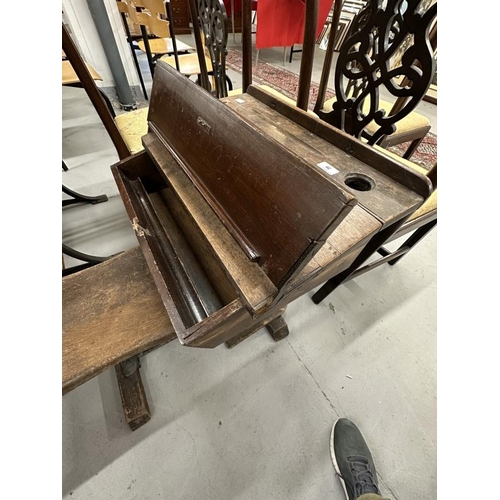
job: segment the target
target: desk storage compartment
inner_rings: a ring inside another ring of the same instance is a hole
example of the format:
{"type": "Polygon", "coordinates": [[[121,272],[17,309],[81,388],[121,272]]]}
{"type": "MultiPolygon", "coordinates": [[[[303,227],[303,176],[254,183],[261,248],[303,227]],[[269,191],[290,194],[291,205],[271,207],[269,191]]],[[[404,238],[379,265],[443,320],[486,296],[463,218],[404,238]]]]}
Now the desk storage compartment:
{"type": "Polygon", "coordinates": [[[142,152],[113,166],[112,170],[134,230],[178,338],[182,344],[204,347],[213,347],[245,329],[257,328],[269,321],[276,312],[267,315],[263,313],[257,318],[253,318],[239,297],[234,285],[212,246],[178,196],[157,170],[147,153],[142,152]]]}

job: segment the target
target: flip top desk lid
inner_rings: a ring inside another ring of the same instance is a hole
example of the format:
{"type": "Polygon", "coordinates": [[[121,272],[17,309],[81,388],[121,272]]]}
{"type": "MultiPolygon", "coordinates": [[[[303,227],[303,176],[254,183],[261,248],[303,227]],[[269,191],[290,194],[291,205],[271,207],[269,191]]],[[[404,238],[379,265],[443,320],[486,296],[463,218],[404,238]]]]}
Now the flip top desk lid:
{"type": "Polygon", "coordinates": [[[199,86],[159,60],[156,70],[148,117],[149,133],[142,139],[146,150],[168,183],[174,165],[184,173],[224,226],[250,262],[256,263],[278,291],[284,288],[309,261],[357,202],[356,197],[328,175],[317,169],[258,129],[199,86]]]}

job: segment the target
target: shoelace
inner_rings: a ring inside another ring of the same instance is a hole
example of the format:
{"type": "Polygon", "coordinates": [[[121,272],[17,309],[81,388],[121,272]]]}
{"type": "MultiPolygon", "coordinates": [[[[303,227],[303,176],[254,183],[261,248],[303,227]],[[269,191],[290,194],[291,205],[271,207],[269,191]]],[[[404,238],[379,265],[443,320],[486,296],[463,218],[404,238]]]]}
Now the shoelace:
{"type": "Polygon", "coordinates": [[[379,490],[374,481],[373,474],[368,467],[368,461],[365,457],[357,456],[350,456],[346,458],[350,464],[351,473],[352,473],[355,479],[356,496],[367,493],[374,493],[379,494],[379,490]]]}

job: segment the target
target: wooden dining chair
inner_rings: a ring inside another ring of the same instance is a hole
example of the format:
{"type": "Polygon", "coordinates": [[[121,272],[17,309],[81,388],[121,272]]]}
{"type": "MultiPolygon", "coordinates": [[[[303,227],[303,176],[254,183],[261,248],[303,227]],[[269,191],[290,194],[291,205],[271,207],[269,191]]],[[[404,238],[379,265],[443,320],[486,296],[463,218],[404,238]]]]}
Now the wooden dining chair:
{"type": "MultiPolygon", "coordinates": [[[[331,37],[327,50],[316,110],[324,120],[372,145],[377,149],[418,171],[422,168],[407,159],[398,156],[380,146],[384,137],[394,131],[397,120],[392,115],[398,113],[397,118],[401,119],[412,111],[425,94],[431,81],[435,65],[432,38],[437,38],[437,23],[430,29],[437,16],[437,3],[423,13],[416,12],[418,0],[387,0],[386,4],[380,0],[370,0],[370,4],[377,10],[361,12],[355,33],[343,45],[344,52],[339,55],[339,65],[350,66],[345,70],[349,76],[360,76],[362,83],[356,97],[346,97],[344,82],[340,76],[336,77],[336,94],[341,96],[332,111],[325,111],[321,105],[325,101],[327,76],[330,72],[333,59],[334,38],[331,37]],[[385,111],[380,109],[373,110],[371,117],[363,112],[362,104],[363,98],[368,99],[370,113],[379,99],[379,86],[388,80],[401,98],[397,109],[387,115],[385,111]],[[407,33],[411,33],[414,43],[412,47],[408,47],[402,58],[404,68],[388,70],[389,61],[380,54],[382,49],[396,49],[396,44],[408,40],[407,33]],[[364,135],[366,126],[372,120],[379,124],[380,130],[364,135]],[[368,28],[368,22],[372,21],[372,30],[375,18],[379,20],[374,33],[368,28]],[[366,84],[383,75],[377,84],[370,87],[366,84]],[[365,47],[365,53],[361,53],[359,47],[365,47]],[[371,55],[375,62],[369,65],[371,55]],[[367,65],[363,74],[362,63],[367,65]],[[406,76],[407,80],[401,81],[401,76],[406,76]],[[378,33],[385,34],[381,40],[378,33]],[[407,9],[400,10],[406,5],[407,9]]],[[[430,231],[437,224],[437,190],[432,195],[416,213],[410,214],[402,224],[393,225],[380,232],[363,250],[350,267],[327,282],[312,297],[317,304],[342,283],[377,266],[365,266],[366,261],[378,251],[383,255],[377,265],[396,262],[430,231]],[[414,232],[396,252],[389,254],[383,245],[410,232],[414,232]]],[[[304,111],[308,110],[314,50],[314,33],[312,28],[316,21],[318,0],[306,0],[306,16],[304,30],[304,53],[301,64],[296,105],[304,111]]],[[[252,82],[250,11],[250,0],[243,0],[243,87],[244,91],[252,82]]],[[[339,21],[342,1],[334,4],[333,26],[339,21]]],[[[437,166],[428,173],[437,182],[437,166]]],[[[275,98],[287,101],[286,97],[275,92],[275,98]]]]}
{"type": "MultiPolygon", "coordinates": [[[[120,0],[127,3],[127,13],[131,24],[139,26],[142,36],[137,45],[146,54],[152,77],[154,75],[154,69],[157,60],[161,58],[186,76],[199,75],[200,71],[195,48],[176,39],[170,3],[163,0],[120,0]]],[[[210,60],[206,56],[206,62],[210,67],[210,60]]]]}
{"type": "MultiPolygon", "coordinates": [[[[385,263],[395,264],[437,225],[437,164],[428,173],[409,158],[431,126],[426,126],[419,132],[416,128],[412,137],[409,123],[415,116],[414,109],[426,94],[435,72],[434,46],[437,33],[437,2],[421,13],[418,9],[420,0],[388,0],[386,4],[379,0],[371,0],[354,21],[352,28],[341,48],[335,73],[335,98],[327,110],[323,104],[326,87],[325,80],[331,62],[327,55],[315,111],[325,121],[367,142],[383,153],[394,158],[413,169],[427,174],[432,181],[435,189],[432,194],[416,212],[408,216],[402,225],[388,230],[385,235],[372,243],[347,270],[326,282],[312,297],[313,302],[319,303],[343,283],[385,263]],[[401,142],[412,141],[403,159],[385,148],[397,143],[398,135],[401,142]],[[397,98],[394,105],[381,103],[378,89],[384,85],[397,98]],[[405,44],[400,67],[391,68],[391,59],[401,44],[405,44]],[[387,251],[385,244],[412,233],[394,252],[387,251]],[[377,251],[381,258],[367,262],[377,251]],[[408,43],[410,33],[413,44],[408,43]],[[400,127],[406,118],[407,124],[400,127]]],[[[333,52],[332,43],[327,50],[333,52]]]]}
{"type": "Polygon", "coordinates": [[[189,64],[190,56],[196,49],[176,39],[174,29],[174,25],[170,3],[163,0],[127,0],[129,5],[128,14],[132,23],[139,25],[143,37],[138,42],[138,46],[147,56],[151,74],[154,75],[154,67],[157,60],[164,56],[172,56],[174,65],[179,71],[184,72],[189,64]]]}
{"type": "MultiPolygon", "coordinates": [[[[437,3],[420,12],[422,0],[370,0],[354,19],[339,52],[334,74],[335,98],[324,101],[331,70],[334,47],[334,37],[330,38],[326,52],[318,94],[314,110],[321,119],[369,143],[387,147],[409,142],[404,158],[409,159],[431,128],[428,118],[414,110],[424,97],[432,81],[436,67],[434,54],[437,44],[437,3]],[[381,99],[381,88],[392,100],[381,99]]],[[[340,1],[334,4],[332,32],[336,32],[342,6],[340,1]]]]}
{"type": "MultiPolygon", "coordinates": [[[[205,88],[210,91],[218,98],[224,97],[231,93],[241,93],[241,91],[234,91],[232,82],[226,72],[227,45],[229,26],[227,13],[224,2],[220,0],[194,0],[189,3],[190,11],[196,13],[194,17],[198,18],[198,23],[192,25],[196,44],[196,53],[185,57],[185,66],[181,68],[181,73],[190,76],[196,75],[200,84],[205,88]]],[[[163,56],[161,60],[174,67],[174,61],[171,57],[163,56]]]]}

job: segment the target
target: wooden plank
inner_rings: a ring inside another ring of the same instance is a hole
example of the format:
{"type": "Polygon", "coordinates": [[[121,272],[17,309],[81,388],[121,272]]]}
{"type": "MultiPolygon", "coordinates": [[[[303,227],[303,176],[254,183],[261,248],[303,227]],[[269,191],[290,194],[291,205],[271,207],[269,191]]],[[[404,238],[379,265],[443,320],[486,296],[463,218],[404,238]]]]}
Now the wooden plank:
{"type": "Polygon", "coordinates": [[[334,174],[338,181],[345,184],[354,174],[358,174],[373,181],[371,189],[364,191],[356,190],[346,185],[345,187],[358,199],[358,203],[376,215],[384,225],[392,222],[395,217],[399,218],[413,212],[422,202],[422,197],[376,169],[372,165],[362,161],[351,154],[312,133],[292,120],[274,110],[251,95],[242,95],[238,98],[230,97],[223,100],[230,108],[288,149],[297,155],[307,159],[313,168],[320,169],[317,165],[325,161],[339,172],[334,174]]]}
{"type": "Polygon", "coordinates": [[[140,248],[136,247],[102,263],[64,278],[62,282],[62,382],[63,394],[71,390],[110,367],[132,356],[174,340],[176,336],[155,285],[151,277],[140,248]]]}
{"type": "MultiPolygon", "coordinates": [[[[159,60],[148,118],[151,134],[155,134],[171,153],[250,259],[256,260],[277,288],[283,288],[306,263],[356,203],[356,198],[333,179],[316,169],[311,169],[309,163],[286,149],[248,123],[218,100],[159,60]]],[[[157,160],[166,153],[158,150],[157,160]]]]}

